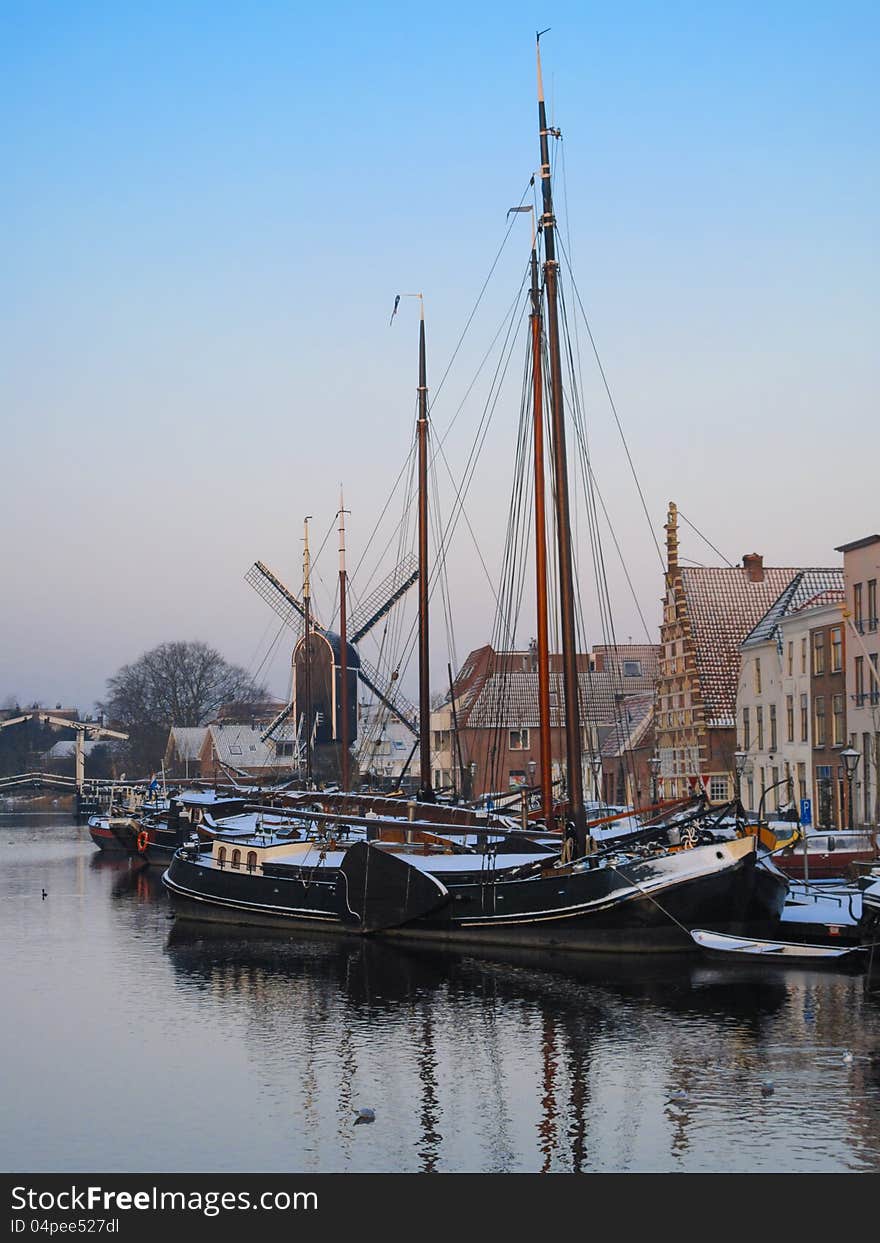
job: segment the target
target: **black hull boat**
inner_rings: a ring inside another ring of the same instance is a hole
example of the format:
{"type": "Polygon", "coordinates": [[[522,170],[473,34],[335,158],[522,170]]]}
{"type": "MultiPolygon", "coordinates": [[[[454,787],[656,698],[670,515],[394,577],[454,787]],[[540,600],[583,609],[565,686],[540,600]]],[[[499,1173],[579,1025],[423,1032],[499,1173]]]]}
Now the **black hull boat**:
{"type": "Polygon", "coordinates": [[[311,928],[331,932],[392,935],[437,941],[605,952],[692,951],[691,927],[738,929],[777,916],[785,894],[781,888],[768,905],[761,889],[753,839],[746,838],[653,856],[588,858],[565,864],[546,856],[422,855],[363,841],[336,852],[314,843],[241,843],[235,867],[227,844],[215,843],[209,853],[186,847],[177,851],[163,879],[176,913],[187,918],[266,927],[311,928]]]}

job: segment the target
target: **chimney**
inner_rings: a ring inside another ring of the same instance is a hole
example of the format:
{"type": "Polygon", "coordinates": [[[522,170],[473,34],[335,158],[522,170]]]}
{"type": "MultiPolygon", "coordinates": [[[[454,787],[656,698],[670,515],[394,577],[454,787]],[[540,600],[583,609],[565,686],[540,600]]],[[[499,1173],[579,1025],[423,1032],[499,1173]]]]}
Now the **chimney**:
{"type": "Polygon", "coordinates": [[[742,559],[743,566],[750,582],[764,582],[763,556],[761,554],[753,553],[744,555],[742,559]]]}

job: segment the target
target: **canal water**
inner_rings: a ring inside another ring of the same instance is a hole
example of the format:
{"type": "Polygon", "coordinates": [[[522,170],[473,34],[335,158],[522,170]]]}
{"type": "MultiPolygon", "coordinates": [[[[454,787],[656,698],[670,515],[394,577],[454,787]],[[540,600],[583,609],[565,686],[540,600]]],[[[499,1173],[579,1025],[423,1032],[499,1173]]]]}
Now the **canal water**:
{"type": "Polygon", "coordinates": [[[880,988],[866,992],[864,976],[792,969],[716,967],[698,959],[581,961],[576,958],[417,950],[370,940],[222,932],[172,919],[158,871],[102,855],[66,816],[0,815],[0,918],[2,990],[0,1168],[7,1172],[613,1172],[863,1172],[880,1170],[880,988]],[[375,1110],[373,1123],[354,1123],[360,1108],[375,1110]]]}

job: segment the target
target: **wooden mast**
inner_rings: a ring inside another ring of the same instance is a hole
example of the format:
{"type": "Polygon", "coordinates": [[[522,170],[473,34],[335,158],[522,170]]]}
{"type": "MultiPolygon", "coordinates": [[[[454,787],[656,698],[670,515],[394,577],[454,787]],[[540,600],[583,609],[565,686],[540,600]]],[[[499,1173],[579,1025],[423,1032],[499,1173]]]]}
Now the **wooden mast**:
{"type": "Polygon", "coordinates": [[[557,545],[559,576],[560,614],[566,723],[567,793],[570,815],[574,828],[574,855],[579,858],[587,853],[588,839],[583,794],[581,721],[577,667],[573,572],[561,355],[558,316],[558,261],[555,254],[555,218],[553,209],[547,121],[541,70],[539,33],[536,38],[538,105],[543,211],[541,222],[544,241],[544,283],[547,302],[547,324],[550,367],[551,433],[555,478],[557,545]]]}
{"type": "Polygon", "coordinates": [[[306,755],[306,780],[309,787],[312,783],[312,752],[311,729],[312,705],[311,680],[311,655],[310,562],[308,535],[309,515],[304,520],[303,588],[304,619],[305,693],[306,704],[305,709],[306,755]]]}
{"type": "Polygon", "coordinates": [[[350,767],[348,701],[347,632],[347,579],[345,557],[344,501],[342,487],[340,487],[339,532],[339,577],[340,599],[340,660],[339,665],[341,685],[340,701],[341,707],[340,737],[341,743],[341,784],[343,792],[350,789],[350,767]]]}
{"type": "Polygon", "coordinates": [[[545,503],[544,442],[542,364],[542,323],[534,219],[532,215],[531,289],[532,311],[530,318],[532,335],[535,530],[536,540],[536,588],[540,777],[543,816],[547,827],[551,827],[553,813],[548,618],[547,555],[545,503]]]}
{"type": "Polygon", "coordinates": [[[428,416],[426,370],[424,309],[423,298],[419,294],[420,310],[418,412],[418,550],[419,574],[419,729],[420,785],[418,796],[420,801],[435,802],[431,777],[429,654],[429,619],[428,514],[427,483],[428,453],[428,416]]]}

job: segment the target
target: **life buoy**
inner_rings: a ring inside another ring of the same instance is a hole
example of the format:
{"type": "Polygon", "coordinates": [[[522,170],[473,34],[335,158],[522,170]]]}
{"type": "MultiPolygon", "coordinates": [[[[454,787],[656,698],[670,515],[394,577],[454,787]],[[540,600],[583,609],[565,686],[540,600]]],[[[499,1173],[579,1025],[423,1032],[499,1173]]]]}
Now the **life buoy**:
{"type": "Polygon", "coordinates": [[[137,835],[137,848],[139,852],[143,853],[147,848],[149,844],[149,835],[144,829],[137,835]]]}

